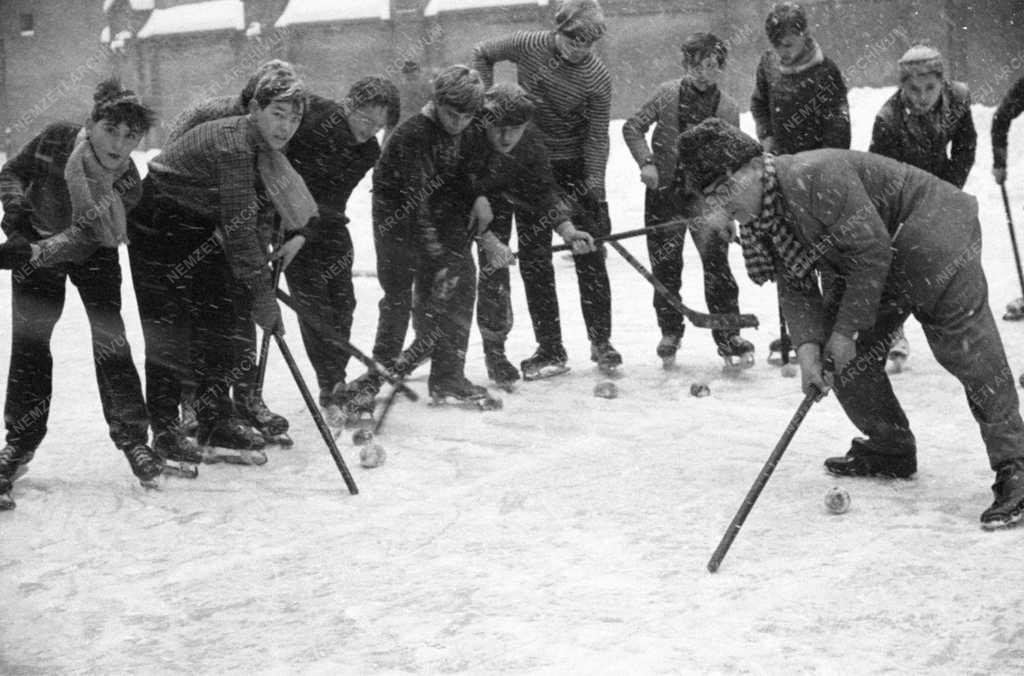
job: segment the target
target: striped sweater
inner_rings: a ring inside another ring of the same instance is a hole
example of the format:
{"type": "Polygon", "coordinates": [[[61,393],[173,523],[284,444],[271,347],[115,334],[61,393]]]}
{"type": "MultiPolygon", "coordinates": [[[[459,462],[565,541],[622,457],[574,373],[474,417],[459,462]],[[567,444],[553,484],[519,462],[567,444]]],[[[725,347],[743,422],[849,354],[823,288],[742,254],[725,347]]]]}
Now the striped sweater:
{"type": "Polygon", "coordinates": [[[605,173],[609,150],[609,123],[611,96],[611,78],[605,65],[593,54],[577,65],[562,59],[557,51],[554,31],[520,31],[509,37],[485,41],[474,48],[473,66],[489,87],[493,82],[493,65],[501,60],[517,63],[517,78],[520,85],[534,98],[538,105],[534,121],[543,134],[552,162],[582,160],[587,180],[598,200],[605,200],[605,173]]]}

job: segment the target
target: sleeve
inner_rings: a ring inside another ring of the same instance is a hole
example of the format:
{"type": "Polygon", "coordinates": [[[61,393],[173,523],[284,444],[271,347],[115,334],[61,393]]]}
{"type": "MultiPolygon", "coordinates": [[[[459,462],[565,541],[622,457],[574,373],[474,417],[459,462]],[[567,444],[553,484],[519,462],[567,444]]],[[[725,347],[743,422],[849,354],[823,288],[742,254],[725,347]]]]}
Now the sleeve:
{"type": "Polygon", "coordinates": [[[963,100],[960,121],[952,138],[951,160],[946,173],[945,180],[962,189],[975,162],[977,143],[977,135],[970,107],[971,103],[969,92],[963,100]]]}
{"type": "Polygon", "coordinates": [[[651,150],[646,140],[646,134],[651,125],[658,122],[660,108],[666,94],[666,87],[660,87],[654,97],[649,100],[633,115],[626,120],[622,128],[622,135],[627,146],[637,164],[642,166],[644,159],[652,154],[651,150]]]}
{"type": "Polygon", "coordinates": [[[780,285],[780,296],[788,321],[793,317],[791,328],[795,344],[822,341],[825,337],[824,317],[834,312],[835,320],[831,330],[849,337],[874,325],[881,297],[892,259],[891,240],[885,224],[879,216],[856,171],[847,163],[835,163],[829,175],[812,182],[807,194],[813,196],[808,215],[823,226],[823,241],[817,245],[831,251],[837,276],[843,279],[843,294],[836,299],[837,308],[826,308],[817,289],[799,288],[794,285],[780,285]],[[829,189],[830,185],[843,187],[829,189]]]}
{"type": "Polygon", "coordinates": [[[40,247],[39,265],[43,267],[51,267],[64,262],[81,263],[100,248],[101,244],[93,229],[72,224],[72,226],[52,236],[32,242],[40,247]]]}
{"type": "Polygon", "coordinates": [[[827,97],[824,114],[825,124],[822,140],[822,147],[849,149],[851,144],[851,124],[846,84],[841,73],[836,65],[829,60],[828,65],[828,85],[825,89],[827,97]]]}
{"type": "Polygon", "coordinates": [[[225,148],[217,144],[215,165],[220,203],[219,231],[223,237],[224,251],[236,279],[252,290],[253,281],[265,273],[269,276],[269,269],[266,263],[266,254],[261,247],[257,223],[257,216],[260,206],[255,187],[255,159],[252,154],[240,149],[225,148]]]}
{"type": "Polygon", "coordinates": [[[586,178],[595,198],[599,201],[606,201],[605,184],[605,175],[609,152],[609,130],[611,95],[611,85],[609,77],[591,97],[589,106],[588,127],[584,150],[584,169],[586,178]]]}
{"type": "Polygon", "coordinates": [[[995,168],[1005,168],[1006,164],[1008,141],[1008,134],[1011,122],[1024,110],[1024,76],[1014,84],[1014,85],[1006,95],[995,112],[993,118],[991,126],[991,140],[993,151],[993,164],[995,168]]]}
{"type": "Polygon", "coordinates": [[[898,136],[889,118],[885,114],[885,108],[877,114],[874,121],[871,140],[869,148],[869,152],[900,160],[898,136]]]}
{"type": "Polygon", "coordinates": [[[29,218],[32,210],[25,196],[25,186],[31,183],[36,173],[35,159],[43,133],[28,142],[18,154],[6,162],[0,172],[0,200],[4,210],[3,227],[4,233],[9,237],[17,232],[31,239],[31,226],[29,218]]]}
{"type": "Polygon", "coordinates": [[[519,31],[507,37],[488,40],[477,44],[473,49],[472,67],[478,71],[486,87],[492,86],[494,82],[493,67],[495,63],[503,61],[517,61],[521,48],[525,41],[526,33],[519,31]]]}
{"type": "Polygon", "coordinates": [[[767,55],[763,55],[757,67],[754,90],[751,97],[750,110],[755,123],[757,136],[759,141],[772,135],[769,85],[766,71],[767,67],[767,55]]]}

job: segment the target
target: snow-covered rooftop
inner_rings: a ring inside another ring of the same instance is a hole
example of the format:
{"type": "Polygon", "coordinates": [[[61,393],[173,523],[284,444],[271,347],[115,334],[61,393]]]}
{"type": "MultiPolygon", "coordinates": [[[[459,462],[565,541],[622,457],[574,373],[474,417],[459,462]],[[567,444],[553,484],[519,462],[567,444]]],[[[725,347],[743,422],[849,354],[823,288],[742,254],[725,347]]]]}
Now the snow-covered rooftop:
{"type": "Polygon", "coordinates": [[[143,39],[156,36],[222,30],[245,30],[244,6],[241,0],[207,0],[161,9],[154,9],[146,23],[138,32],[138,38],[143,39]]]}
{"type": "Polygon", "coordinates": [[[390,20],[390,4],[389,0],[291,0],[274,26],[281,27],[299,24],[375,19],[390,20]]]}
{"type": "Polygon", "coordinates": [[[474,9],[529,5],[544,7],[548,6],[548,0],[430,0],[424,11],[424,16],[434,16],[442,12],[474,9]]]}
{"type": "MultiPolygon", "coordinates": [[[[155,6],[155,0],[128,0],[130,8],[135,11],[146,11],[153,10],[155,6]]],[[[103,7],[103,12],[107,13],[118,0],[104,0],[103,7]]]]}

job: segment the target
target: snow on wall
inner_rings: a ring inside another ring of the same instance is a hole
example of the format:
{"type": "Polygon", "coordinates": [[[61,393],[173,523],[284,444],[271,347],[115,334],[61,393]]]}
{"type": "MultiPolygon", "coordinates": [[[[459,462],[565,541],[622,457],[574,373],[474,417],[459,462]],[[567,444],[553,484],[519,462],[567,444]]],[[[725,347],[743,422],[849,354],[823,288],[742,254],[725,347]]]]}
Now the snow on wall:
{"type": "MultiPolygon", "coordinates": [[[[147,11],[155,9],[155,0],[129,0],[129,5],[132,10],[137,11],[147,11]]],[[[103,12],[106,13],[113,7],[117,0],[104,0],[103,7],[103,12]]]]}
{"type": "Polygon", "coordinates": [[[284,11],[274,25],[278,27],[301,24],[370,19],[390,20],[390,2],[386,0],[346,0],[342,2],[335,0],[290,0],[284,11]]]}
{"type": "Polygon", "coordinates": [[[430,0],[424,11],[424,16],[435,16],[442,12],[473,9],[528,5],[543,7],[549,6],[548,0],[430,0]]]}
{"type": "Polygon", "coordinates": [[[244,6],[241,0],[207,0],[202,2],[196,2],[164,9],[154,9],[146,23],[139,31],[138,38],[143,39],[155,36],[221,30],[245,30],[244,6]]]}

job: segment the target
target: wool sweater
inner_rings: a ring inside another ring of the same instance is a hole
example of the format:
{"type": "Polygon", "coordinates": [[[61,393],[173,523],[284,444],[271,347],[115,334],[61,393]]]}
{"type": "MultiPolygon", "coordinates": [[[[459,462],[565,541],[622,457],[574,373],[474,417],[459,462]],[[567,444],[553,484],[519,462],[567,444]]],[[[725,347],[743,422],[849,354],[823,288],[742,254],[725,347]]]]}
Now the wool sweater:
{"type": "Polygon", "coordinates": [[[558,52],[553,31],[520,31],[508,37],[485,41],[475,47],[472,65],[481,75],[487,87],[493,84],[493,67],[496,62],[509,61],[517,63],[517,81],[538,104],[534,122],[543,134],[552,161],[583,161],[584,173],[598,200],[605,200],[605,174],[609,151],[609,120],[612,88],[610,74],[601,60],[592,54],[576,65],[562,59],[558,52]]]}
{"type": "Polygon", "coordinates": [[[913,165],[962,188],[975,161],[977,137],[970,109],[971,101],[969,91],[964,83],[946,81],[935,108],[924,114],[914,114],[908,109],[899,90],[882,106],[875,119],[869,151],[913,165]],[[951,154],[946,153],[951,145],[951,154]]]}
{"type": "Polygon", "coordinates": [[[777,55],[772,49],[764,53],[757,68],[755,89],[751,98],[751,112],[756,124],[758,139],[773,137],[775,144],[774,153],[779,154],[790,154],[824,147],[849,148],[851,132],[846,86],[838,67],[828,58],[822,55],[819,47],[812,42],[812,51],[804,63],[790,67],[782,66],[777,55]]]}
{"type": "Polygon", "coordinates": [[[659,187],[666,187],[672,184],[677,168],[678,153],[676,139],[695,122],[680,127],[680,109],[692,104],[696,99],[718,94],[718,103],[713,115],[735,126],[739,127],[739,110],[736,101],[716,87],[708,88],[714,91],[700,92],[690,85],[682,78],[662,83],[654,95],[632,116],[623,125],[622,131],[624,139],[635,161],[642,167],[646,158],[652,154],[659,174],[659,187]],[[655,125],[649,149],[646,139],[646,132],[653,123],[655,125]]]}

